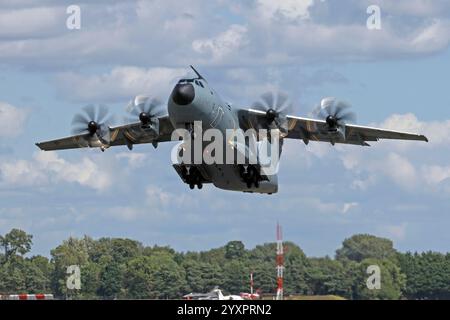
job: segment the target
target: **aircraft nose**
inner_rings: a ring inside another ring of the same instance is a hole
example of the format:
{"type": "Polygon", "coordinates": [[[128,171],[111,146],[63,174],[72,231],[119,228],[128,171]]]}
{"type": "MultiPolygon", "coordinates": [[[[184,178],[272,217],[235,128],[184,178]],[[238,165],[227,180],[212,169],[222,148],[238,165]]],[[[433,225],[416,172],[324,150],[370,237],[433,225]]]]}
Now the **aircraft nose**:
{"type": "Polygon", "coordinates": [[[172,101],[178,105],[187,105],[191,103],[194,100],[195,96],[195,91],[193,85],[190,83],[184,83],[180,84],[177,84],[173,90],[172,93],[172,101]]]}

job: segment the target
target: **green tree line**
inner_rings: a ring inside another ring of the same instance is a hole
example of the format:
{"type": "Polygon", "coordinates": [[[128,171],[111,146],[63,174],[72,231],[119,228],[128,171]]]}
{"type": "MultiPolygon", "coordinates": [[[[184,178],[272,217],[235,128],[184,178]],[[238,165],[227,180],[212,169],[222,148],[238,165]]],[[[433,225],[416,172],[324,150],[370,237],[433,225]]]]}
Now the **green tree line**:
{"type": "MultiPolygon", "coordinates": [[[[59,298],[82,299],[166,299],[180,298],[190,292],[206,292],[217,286],[230,293],[249,292],[249,273],[254,273],[254,287],[264,294],[274,294],[276,286],[275,265],[276,243],[269,243],[259,245],[252,249],[246,249],[242,241],[231,241],[222,247],[200,252],[177,252],[170,247],[146,246],[135,240],[116,238],[102,238],[95,240],[90,237],[67,239],[50,252],[50,258],[38,255],[30,257],[33,237],[22,230],[14,229],[0,237],[0,294],[35,293],[52,293],[59,298]],[[72,265],[79,266],[81,274],[81,288],[77,290],[67,288],[67,268],[72,265]]],[[[394,248],[391,240],[361,233],[344,240],[334,257],[307,257],[299,246],[291,242],[285,242],[285,266],[284,281],[285,295],[337,295],[350,299],[450,299],[450,253],[427,252],[419,253],[401,253],[394,248]],[[369,290],[366,284],[369,275],[366,268],[371,265],[377,265],[381,273],[381,287],[377,290],[369,290]]]]}

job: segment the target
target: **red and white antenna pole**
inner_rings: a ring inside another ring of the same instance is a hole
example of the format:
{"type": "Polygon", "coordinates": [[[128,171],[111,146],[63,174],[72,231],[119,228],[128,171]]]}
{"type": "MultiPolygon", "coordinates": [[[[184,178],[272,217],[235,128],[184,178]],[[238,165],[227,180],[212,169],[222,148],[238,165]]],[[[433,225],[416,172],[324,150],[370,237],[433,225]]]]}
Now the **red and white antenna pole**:
{"type": "Polygon", "coordinates": [[[252,296],[254,292],[253,288],[254,284],[253,279],[253,272],[251,272],[250,275],[250,292],[252,296]]]}
{"type": "Polygon", "coordinates": [[[283,284],[284,262],[284,252],[283,248],[282,231],[281,227],[277,222],[277,231],[276,229],[277,240],[276,245],[277,243],[276,261],[277,267],[276,265],[277,275],[277,283],[276,300],[283,300],[283,284]]]}

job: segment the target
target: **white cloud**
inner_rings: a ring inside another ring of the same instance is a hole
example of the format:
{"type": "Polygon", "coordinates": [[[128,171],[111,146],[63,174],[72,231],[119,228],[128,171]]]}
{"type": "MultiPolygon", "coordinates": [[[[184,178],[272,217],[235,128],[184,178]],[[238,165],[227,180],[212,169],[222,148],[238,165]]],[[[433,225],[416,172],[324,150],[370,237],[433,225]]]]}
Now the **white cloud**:
{"type": "Polygon", "coordinates": [[[402,115],[396,114],[390,116],[378,126],[380,127],[393,130],[420,133],[426,135],[429,140],[429,144],[418,144],[415,142],[401,142],[406,147],[434,148],[439,145],[446,145],[450,144],[450,120],[425,122],[419,121],[415,115],[411,113],[402,115]]]}
{"type": "Polygon", "coordinates": [[[207,53],[211,54],[213,60],[221,62],[224,58],[233,53],[242,49],[247,43],[246,35],[247,33],[247,29],[245,26],[237,25],[231,25],[230,28],[216,37],[211,39],[204,39],[194,40],[192,43],[192,48],[197,52],[202,54],[207,53]]]}
{"type": "Polygon", "coordinates": [[[393,151],[386,151],[380,148],[375,151],[366,149],[364,150],[340,148],[336,150],[340,153],[338,156],[341,160],[344,168],[354,173],[354,178],[351,186],[356,189],[365,190],[376,184],[380,177],[380,175],[388,178],[403,188],[409,190],[414,190],[420,180],[420,177],[415,167],[409,159],[393,151]]]}
{"type": "Polygon", "coordinates": [[[416,172],[416,170],[412,163],[406,158],[398,154],[394,153],[390,153],[384,162],[380,163],[380,165],[387,175],[395,182],[403,187],[407,189],[412,189],[416,186],[418,178],[416,172]]]}
{"type": "Polygon", "coordinates": [[[170,202],[176,200],[174,196],[167,192],[165,192],[161,189],[157,187],[153,186],[149,186],[146,190],[146,197],[147,201],[153,205],[158,206],[166,206],[170,204],[170,202]]]}
{"type": "Polygon", "coordinates": [[[138,168],[143,166],[144,165],[147,158],[147,154],[143,153],[133,152],[124,152],[116,154],[116,158],[120,160],[123,159],[127,160],[128,166],[132,168],[138,168]]]}
{"type": "Polygon", "coordinates": [[[46,175],[40,170],[36,170],[36,166],[33,162],[24,160],[18,160],[10,162],[2,161],[0,164],[0,176],[2,177],[2,181],[11,186],[25,186],[37,186],[42,185],[48,183],[48,179],[46,175]]]}
{"type": "Polygon", "coordinates": [[[80,161],[74,162],[70,162],[58,157],[57,152],[39,152],[34,155],[32,160],[3,161],[0,165],[0,174],[3,182],[10,186],[39,186],[62,182],[75,183],[100,191],[104,190],[111,186],[112,182],[112,173],[104,169],[87,157],[83,157],[80,161]]]}
{"type": "Polygon", "coordinates": [[[157,97],[162,96],[167,96],[173,82],[187,73],[187,69],[181,68],[177,69],[169,68],[151,68],[147,69],[135,67],[115,67],[110,72],[99,75],[92,75],[88,76],[72,72],[60,74],[57,78],[57,83],[63,91],[66,98],[76,100],[91,101],[95,101],[99,100],[108,102],[128,99],[139,94],[144,94],[157,97]]]}
{"type": "Polygon", "coordinates": [[[106,214],[107,217],[112,217],[120,221],[131,222],[129,221],[134,221],[143,217],[145,213],[145,211],[141,208],[126,206],[121,206],[117,207],[111,207],[106,214]]]}
{"type": "MultiPolygon", "coordinates": [[[[428,193],[430,187],[437,187],[441,184],[446,183],[450,177],[450,167],[442,164],[442,153],[436,153],[450,144],[450,121],[419,121],[413,113],[403,115],[394,114],[381,123],[372,125],[380,128],[424,134],[428,137],[429,143],[413,141],[396,141],[382,140],[372,144],[371,148],[360,148],[337,146],[335,152],[325,153],[326,157],[339,157],[345,169],[353,173],[354,178],[351,186],[356,189],[365,190],[377,184],[384,177],[389,179],[407,191],[420,190],[428,193]]],[[[443,191],[450,190],[445,184],[443,191]]]]}
{"type": "Polygon", "coordinates": [[[275,19],[279,18],[284,19],[291,21],[299,19],[305,19],[309,18],[309,9],[314,2],[314,0],[304,0],[300,1],[296,0],[257,0],[257,9],[259,16],[265,19],[275,19]]]}
{"type": "MultiPolygon", "coordinates": [[[[450,11],[450,3],[445,0],[436,0],[432,1],[426,0],[411,0],[407,1],[382,1],[382,9],[391,14],[402,15],[406,15],[420,17],[424,17],[444,15],[450,11]]],[[[373,3],[373,0],[366,0],[367,4],[373,3]]]]}
{"type": "Polygon", "coordinates": [[[25,121],[27,117],[28,112],[24,109],[20,109],[9,104],[8,103],[0,102],[0,137],[14,137],[18,135],[22,132],[25,121]]]}
{"type": "Polygon", "coordinates": [[[245,4],[235,2],[211,1],[192,1],[188,8],[180,8],[179,2],[170,0],[163,3],[156,1],[106,1],[101,3],[83,2],[82,32],[69,32],[65,27],[65,6],[59,3],[48,2],[39,7],[28,1],[23,2],[14,9],[12,4],[6,5],[0,14],[4,14],[3,27],[0,36],[10,37],[0,42],[0,57],[4,62],[22,66],[54,68],[62,67],[74,70],[86,65],[108,66],[122,64],[127,61],[139,66],[168,66],[173,67],[195,63],[222,65],[231,63],[236,66],[258,65],[262,67],[307,61],[345,61],[382,60],[427,55],[445,50],[450,43],[450,23],[448,17],[449,5],[441,2],[396,0],[394,4],[383,2],[383,29],[376,32],[369,32],[365,24],[366,10],[368,1],[344,1],[334,4],[322,1],[304,0],[254,0],[245,4]]]}
{"type": "Polygon", "coordinates": [[[348,203],[344,203],[344,205],[342,209],[342,213],[347,213],[351,210],[355,208],[359,205],[357,202],[352,202],[348,203]]]}
{"type": "Polygon", "coordinates": [[[399,225],[388,225],[381,227],[381,232],[387,236],[388,238],[392,238],[396,240],[404,240],[406,236],[407,230],[407,223],[403,223],[399,225]]]}
{"type": "Polygon", "coordinates": [[[450,179],[450,166],[428,165],[424,165],[422,168],[422,173],[425,180],[429,185],[437,185],[444,181],[448,179],[450,179]]]}
{"type": "Polygon", "coordinates": [[[179,208],[184,205],[191,206],[196,203],[184,195],[176,194],[154,185],[150,185],[146,187],[143,200],[138,206],[119,206],[111,208],[107,213],[106,216],[111,216],[118,220],[129,222],[140,220],[150,221],[156,223],[168,220],[172,215],[170,208],[179,208]]]}
{"type": "Polygon", "coordinates": [[[15,40],[22,39],[39,38],[51,36],[64,32],[65,28],[65,21],[66,17],[65,12],[65,8],[61,7],[36,7],[34,8],[29,8],[9,10],[0,10],[0,39],[10,39],[15,40]]]}

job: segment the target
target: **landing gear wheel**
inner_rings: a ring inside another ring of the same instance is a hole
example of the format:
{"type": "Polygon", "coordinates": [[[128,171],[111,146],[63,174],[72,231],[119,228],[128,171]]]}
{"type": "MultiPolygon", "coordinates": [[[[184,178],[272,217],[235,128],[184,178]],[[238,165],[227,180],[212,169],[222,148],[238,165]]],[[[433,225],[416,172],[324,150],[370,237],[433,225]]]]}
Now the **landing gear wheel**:
{"type": "Polygon", "coordinates": [[[252,186],[252,182],[251,181],[247,181],[246,184],[247,184],[247,188],[249,188],[249,190],[252,186]]]}
{"type": "Polygon", "coordinates": [[[195,188],[195,184],[191,184],[193,183],[189,184],[190,189],[193,190],[195,188]]]}
{"type": "Polygon", "coordinates": [[[203,186],[202,183],[198,183],[197,186],[199,190],[202,189],[203,186]]]}
{"type": "Polygon", "coordinates": [[[259,188],[259,181],[257,180],[255,180],[254,184],[256,188],[259,188]]]}

